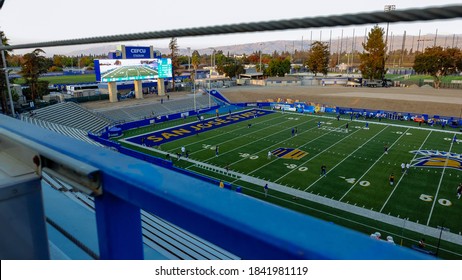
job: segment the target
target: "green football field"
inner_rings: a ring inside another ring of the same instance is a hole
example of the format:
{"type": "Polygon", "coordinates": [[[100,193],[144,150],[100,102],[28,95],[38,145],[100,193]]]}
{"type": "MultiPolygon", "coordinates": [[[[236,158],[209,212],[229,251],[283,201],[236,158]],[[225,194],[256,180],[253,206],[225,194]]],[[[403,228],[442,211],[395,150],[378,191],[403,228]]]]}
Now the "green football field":
{"type": "MultiPolygon", "coordinates": [[[[346,226],[365,233],[381,231],[383,236],[394,235],[395,242],[410,246],[426,234],[405,229],[404,225],[409,222],[434,228],[442,226],[459,235],[462,230],[462,199],[457,199],[456,188],[462,181],[462,135],[454,130],[440,130],[405,121],[351,120],[344,117],[338,120],[333,116],[323,115],[306,115],[277,112],[226,126],[218,126],[211,130],[152,147],[130,144],[122,139],[136,135],[149,135],[170,126],[181,126],[186,120],[179,120],[128,131],[119,139],[123,145],[150,154],[162,157],[168,152],[176,166],[224,181],[235,189],[240,187],[245,194],[346,226]],[[384,216],[400,218],[399,224],[391,224],[380,221],[384,216]],[[183,157],[178,160],[176,154],[181,152],[183,146],[189,151],[189,160],[183,157]],[[266,182],[269,186],[268,196],[264,195],[263,187],[266,182]],[[411,167],[403,172],[401,163],[409,163],[411,167]],[[360,208],[359,212],[351,213],[348,207],[360,208]],[[326,176],[320,176],[323,164],[326,168],[326,176]],[[390,185],[390,177],[393,173],[395,183],[390,185]],[[296,136],[292,134],[292,129],[297,130],[296,136]],[[220,152],[215,155],[217,144],[220,152]]],[[[462,259],[462,247],[441,240],[440,257],[462,259]]],[[[430,248],[436,249],[438,241],[426,235],[430,248]]],[[[189,118],[185,122],[194,122],[195,118],[189,118]]]]}

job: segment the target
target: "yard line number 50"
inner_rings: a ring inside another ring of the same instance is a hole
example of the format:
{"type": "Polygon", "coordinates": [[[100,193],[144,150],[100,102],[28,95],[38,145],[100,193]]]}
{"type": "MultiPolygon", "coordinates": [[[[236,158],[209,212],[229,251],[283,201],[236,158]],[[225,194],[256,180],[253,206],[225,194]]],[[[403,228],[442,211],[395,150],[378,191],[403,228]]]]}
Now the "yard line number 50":
{"type": "MultiPolygon", "coordinates": [[[[425,194],[421,194],[419,198],[420,198],[420,200],[427,202],[432,202],[433,200],[433,196],[425,194]]],[[[452,204],[452,202],[447,199],[443,198],[439,199],[438,198],[438,203],[443,206],[451,206],[452,204]]]]}

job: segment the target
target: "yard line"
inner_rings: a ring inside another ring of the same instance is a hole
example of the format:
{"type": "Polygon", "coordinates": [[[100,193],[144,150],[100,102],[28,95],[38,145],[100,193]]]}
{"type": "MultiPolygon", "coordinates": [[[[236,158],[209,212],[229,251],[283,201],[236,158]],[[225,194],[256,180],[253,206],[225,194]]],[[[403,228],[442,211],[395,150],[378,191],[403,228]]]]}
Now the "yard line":
{"type": "MultiPolygon", "coordinates": [[[[268,126],[258,130],[255,130],[251,133],[243,135],[240,137],[245,137],[253,134],[260,131],[274,126],[278,126],[287,122],[289,122],[293,120],[288,120],[283,122],[282,122],[268,126]]],[[[234,149],[225,152],[220,154],[221,155],[227,154],[228,153],[237,149],[239,149],[253,143],[260,141],[269,137],[273,135],[269,135],[267,136],[248,143],[243,146],[240,146],[234,149]]],[[[234,138],[223,142],[220,142],[219,145],[222,145],[229,142],[237,140],[234,138]]],[[[301,125],[303,125],[313,121],[314,119],[307,121],[300,124],[301,125]]],[[[209,158],[204,160],[204,162],[214,158],[216,157],[211,157],[209,158]]],[[[222,134],[209,138],[210,139],[224,135],[222,134]]],[[[201,151],[205,149],[201,149],[192,153],[193,154],[201,151]]],[[[226,134],[234,131],[235,130],[225,133],[226,134]]]]}
{"type": "MultiPolygon", "coordinates": [[[[328,132],[323,134],[300,146],[297,148],[300,148],[314,141],[335,131],[328,131],[328,132]]],[[[257,171],[274,162],[280,159],[281,158],[277,158],[274,160],[272,160],[266,164],[258,168],[247,174],[248,175],[249,175],[257,171]]],[[[271,146],[270,147],[278,145],[283,142],[287,140],[285,139],[271,146]]],[[[313,129],[319,129],[316,127],[314,127],[304,132],[303,133],[310,131],[313,129]]],[[[337,127],[338,128],[342,127],[345,125],[343,124],[337,127]]],[[[253,154],[256,154],[261,152],[266,149],[264,149],[256,153],[253,154]]],[[[238,161],[234,163],[236,163],[242,160],[244,159],[242,159],[238,161]]]]}
{"type": "MultiPolygon", "coordinates": [[[[406,173],[403,173],[400,178],[396,185],[393,189],[392,191],[383,205],[379,212],[382,212],[388,202],[392,196],[395,191],[398,187],[401,181],[405,174],[406,173]]],[[[418,150],[421,150],[423,146],[426,142],[430,135],[433,131],[430,131],[426,138],[425,139],[422,143],[418,150]]],[[[410,161],[413,162],[417,155],[417,153],[415,153],[413,159],[410,161]]]]}
{"type": "MultiPolygon", "coordinates": [[[[451,140],[451,143],[450,148],[447,155],[445,163],[440,179],[436,193],[434,198],[433,201],[432,207],[430,212],[428,220],[426,225],[429,226],[429,224],[437,199],[441,185],[448,162],[448,159],[450,155],[454,143],[455,142],[451,140]]],[[[451,139],[454,139],[455,135],[456,136],[455,132],[453,136],[451,139]]]]}
{"type": "MultiPolygon", "coordinates": [[[[329,170],[326,174],[328,174],[343,162],[352,155],[366,144],[373,139],[383,131],[390,126],[385,126],[385,127],[371,138],[366,142],[361,145],[347,156],[341,161],[332,168],[330,169],[329,170]]],[[[314,185],[320,180],[323,178],[321,177],[319,178],[304,190],[305,191],[306,191],[314,185]]]]}
{"type": "MultiPolygon", "coordinates": [[[[184,146],[186,147],[192,145],[222,136],[223,134],[219,134],[221,135],[217,135],[213,136],[203,139],[202,138],[196,142],[188,143],[189,144],[184,146]]],[[[272,119],[262,121],[257,123],[258,124],[264,124],[264,123],[280,119],[285,117],[286,116],[282,116],[275,118],[270,118],[272,119]]],[[[270,125],[270,126],[255,130],[254,129],[252,133],[245,135],[249,135],[256,132],[260,131],[269,127],[280,125],[282,123],[275,123],[277,124],[270,125]]],[[[228,134],[236,131],[248,129],[247,127],[240,127],[229,131],[225,133],[224,134],[228,134]]],[[[166,151],[171,152],[172,152],[178,149],[179,148],[174,148],[166,151]]],[[[200,151],[205,150],[203,149],[190,153],[192,154],[196,153],[200,151]]],[[[222,142],[224,143],[219,143],[222,144],[227,142],[222,142]]],[[[291,120],[287,120],[287,122],[289,121],[291,120]]],[[[286,121],[282,122],[285,123],[286,121]]]]}
{"type": "MultiPolygon", "coordinates": [[[[309,162],[328,150],[335,145],[339,144],[338,143],[343,141],[351,136],[357,132],[361,131],[361,129],[357,129],[357,130],[351,133],[349,133],[349,135],[343,138],[342,138],[322,151],[317,154],[306,161],[300,164],[299,165],[299,166],[309,162]]],[[[295,168],[288,172],[284,175],[274,181],[275,182],[277,182],[286,176],[295,171],[297,171],[297,169],[295,168]]],[[[300,148],[306,145],[306,144],[299,147],[300,148]]]]}
{"type": "MultiPolygon", "coordinates": [[[[219,154],[222,155],[229,153],[233,151],[254,143],[263,140],[261,139],[265,139],[274,135],[275,134],[271,134],[267,136],[248,143],[242,146],[237,147],[234,149],[224,152],[226,153],[219,154]]],[[[302,123],[299,125],[304,125],[316,120],[316,118],[315,118],[308,121],[302,123]]],[[[228,142],[233,141],[236,139],[233,139],[220,143],[220,145],[228,142]]],[[[229,166],[234,164],[240,161],[246,159],[244,158],[230,164],[229,165],[229,166]]],[[[314,127],[312,128],[307,130],[301,133],[300,134],[300,135],[311,130],[312,129],[316,128],[314,127]]],[[[215,158],[216,157],[211,157],[203,161],[205,162],[211,159],[215,158]]],[[[281,142],[272,145],[268,147],[271,147],[279,144],[281,142]]],[[[257,154],[268,148],[266,148],[254,154],[257,154]]],[[[277,133],[281,133],[284,131],[281,131],[277,133]]],[[[280,142],[286,141],[286,139],[282,141],[280,142]]],[[[281,123],[277,124],[280,125],[281,123]]],[[[245,135],[250,135],[248,134],[247,134],[245,135]]]]}
{"type": "MultiPolygon", "coordinates": [[[[385,153],[383,153],[370,167],[353,185],[352,186],[340,199],[339,201],[343,201],[341,200],[355,187],[357,183],[361,181],[361,180],[375,165],[381,159],[385,153]]],[[[398,138],[389,148],[391,149],[406,133],[410,128],[409,128],[399,137],[398,138]]]]}

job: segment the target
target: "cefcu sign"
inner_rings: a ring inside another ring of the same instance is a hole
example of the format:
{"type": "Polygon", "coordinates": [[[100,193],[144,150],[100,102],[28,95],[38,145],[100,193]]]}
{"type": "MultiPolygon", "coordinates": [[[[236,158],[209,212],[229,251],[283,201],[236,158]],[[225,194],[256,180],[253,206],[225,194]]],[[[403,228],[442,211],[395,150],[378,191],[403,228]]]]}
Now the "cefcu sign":
{"type": "Polygon", "coordinates": [[[151,58],[151,54],[150,47],[141,47],[137,46],[135,47],[125,46],[125,50],[126,58],[129,59],[149,58],[151,58]]]}

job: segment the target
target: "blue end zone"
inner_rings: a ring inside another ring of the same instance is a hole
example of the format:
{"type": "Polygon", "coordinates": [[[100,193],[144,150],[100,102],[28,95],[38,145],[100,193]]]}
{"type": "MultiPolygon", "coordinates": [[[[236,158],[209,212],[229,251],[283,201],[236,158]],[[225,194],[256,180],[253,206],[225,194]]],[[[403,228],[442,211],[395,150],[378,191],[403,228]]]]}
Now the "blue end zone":
{"type": "Polygon", "coordinates": [[[217,118],[207,119],[203,121],[199,121],[192,123],[146,134],[128,138],[125,139],[125,141],[140,145],[155,146],[174,141],[186,137],[211,130],[216,128],[225,126],[248,120],[253,119],[254,117],[267,115],[273,113],[272,111],[253,109],[253,110],[236,113],[217,118]]]}

